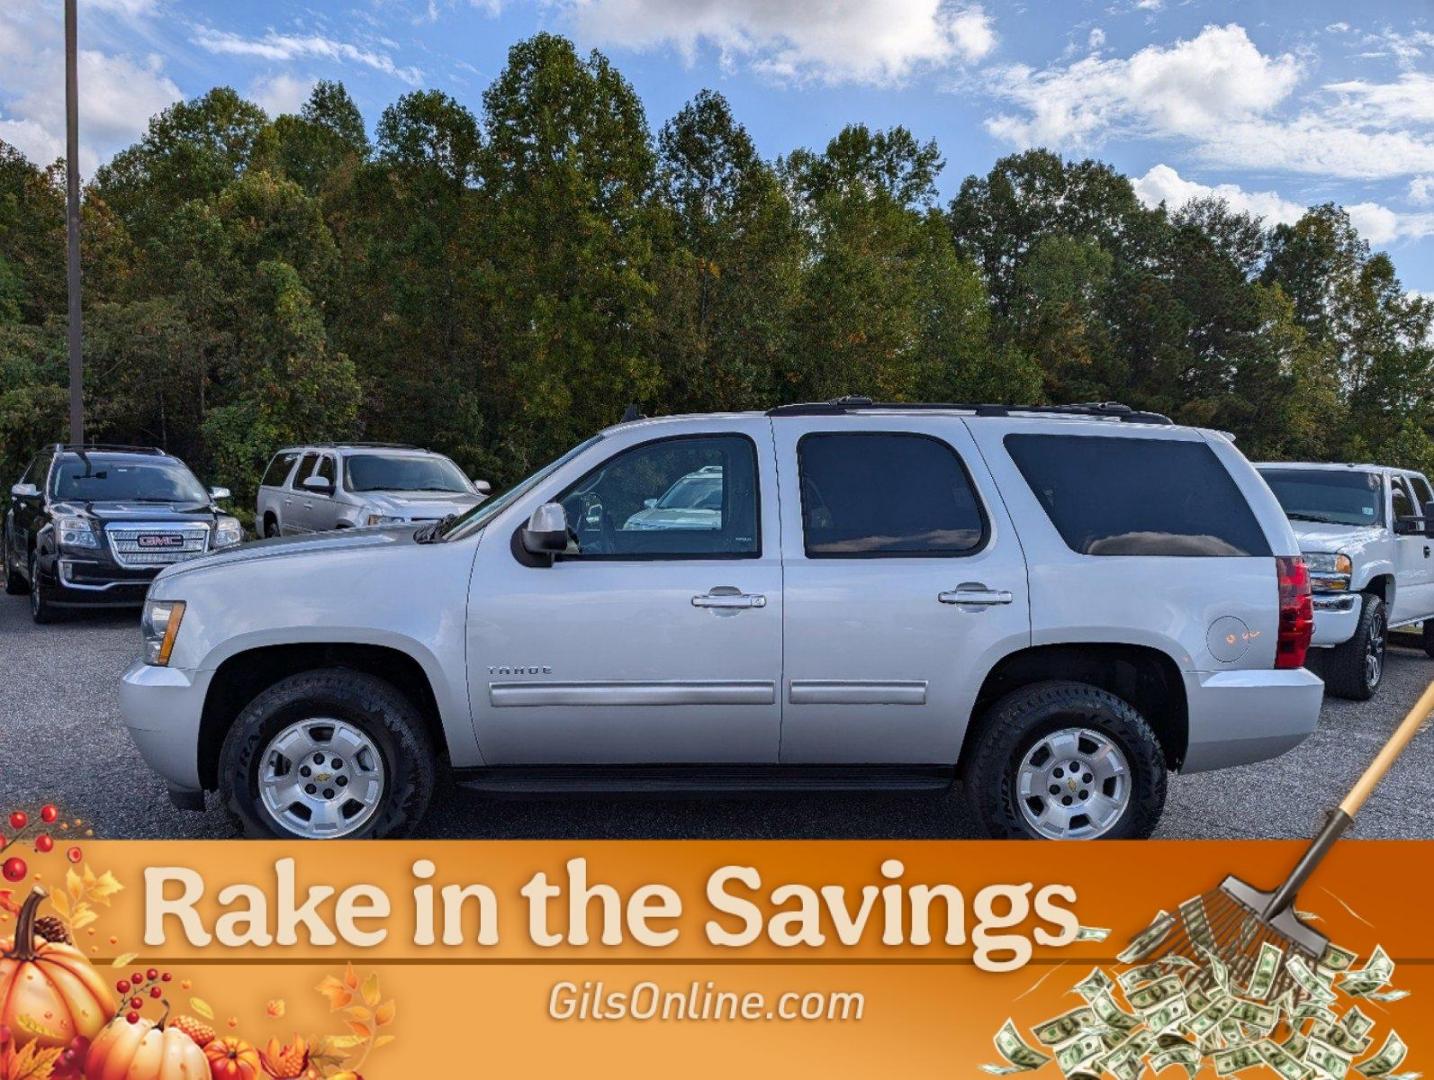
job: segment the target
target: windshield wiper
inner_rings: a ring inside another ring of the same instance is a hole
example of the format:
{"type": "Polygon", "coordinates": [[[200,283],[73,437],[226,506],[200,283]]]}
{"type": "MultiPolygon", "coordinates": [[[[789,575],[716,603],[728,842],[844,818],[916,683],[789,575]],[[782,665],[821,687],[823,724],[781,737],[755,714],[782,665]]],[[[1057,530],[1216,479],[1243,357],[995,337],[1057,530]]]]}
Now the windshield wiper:
{"type": "Polygon", "coordinates": [[[420,543],[433,543],[441,539],[440,535],[457,516],[456,514],[449,514],[439,520],[430,522],[418,528],[413,535],[415,542],[420,543]]]}
{"type": "Polygon", "coordinates": [[[1297,512],[1286,512],[1286,516],[1291,520],[1319,523],[1332,524],[1345,524],[1328,518],[1297,512]]]}

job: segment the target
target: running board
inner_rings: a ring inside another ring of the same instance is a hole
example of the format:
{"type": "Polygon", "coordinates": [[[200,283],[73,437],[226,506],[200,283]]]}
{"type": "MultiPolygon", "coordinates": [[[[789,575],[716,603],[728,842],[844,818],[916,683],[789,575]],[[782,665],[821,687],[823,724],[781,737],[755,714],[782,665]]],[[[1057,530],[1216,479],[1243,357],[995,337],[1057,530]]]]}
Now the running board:
{"type": "Polygon", "coordinates": [[[536,794],[586,793],[695,795],[821,791],[886,791],[899,792],[944,790],[954,782],[954,769],[948,766],[912,765],[797,766],[712,764],[688,765],[498,766],[454,771],[454,778],[461,786],[493,793],[536,794]]]}

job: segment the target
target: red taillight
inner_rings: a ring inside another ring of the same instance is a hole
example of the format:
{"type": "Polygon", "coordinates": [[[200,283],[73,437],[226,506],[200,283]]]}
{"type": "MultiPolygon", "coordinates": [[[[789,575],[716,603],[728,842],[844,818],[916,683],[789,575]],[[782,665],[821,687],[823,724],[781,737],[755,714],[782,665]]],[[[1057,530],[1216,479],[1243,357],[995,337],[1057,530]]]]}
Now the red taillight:
{"type": "Polygon", "coordinates": [[[1313,631],[1313,609],[1309,571],[1302,557],[1276,557],[1278,584],[1279,610],[1279,624],[1275,667],[1282,669],[1296,669],[1304,666],[1313,631]]]}

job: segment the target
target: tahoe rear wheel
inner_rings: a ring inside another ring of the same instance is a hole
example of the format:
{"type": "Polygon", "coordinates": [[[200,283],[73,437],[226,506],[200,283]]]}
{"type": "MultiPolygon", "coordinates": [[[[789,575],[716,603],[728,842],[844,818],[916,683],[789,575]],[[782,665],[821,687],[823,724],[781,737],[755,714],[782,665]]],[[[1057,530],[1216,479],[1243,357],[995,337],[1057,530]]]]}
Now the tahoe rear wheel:
{"type": "Polygon", "coordinates": [[[266,514],[263,520],[263,534],[265,538],[271,538],[280,536],[277,521],[272,514],[266,514]]]}
{"type": "Polygon", "coordinates": [[[967,800],[984,834],[996,838],[1085,839],[1132,839],[1149,837],[1161,817],[1166,793],[1166,761],[1155,734],[1136,710],[1115,695],[1086,683],[1044,682],[1020,688],[998,700],[983,717],[962,769],[967,800]]]}
{"type": "Polygon", "coordinates": [[[300,673],[284,679],[259,695],[239,715],[226,736],[220,755],[218,782],[221,802],[245,835],[311,839],[396,837],[409,834],[427,810],[435,780],[434,753],[421,716],[409,699],[384,680],[349,669],[333,668],[300,673]]]}
{"type": "Polygon", "coordinates": [[[1321,665],[1321,673],[1331,694],[1342,698],[1361,701],[1371,699],[1383,679],[1388,631],[1386,607],[1382,598],[1370,592],[1361,595],[1360,618],[1354,635],[1349,641],[1329,650],[1321,665]]]}

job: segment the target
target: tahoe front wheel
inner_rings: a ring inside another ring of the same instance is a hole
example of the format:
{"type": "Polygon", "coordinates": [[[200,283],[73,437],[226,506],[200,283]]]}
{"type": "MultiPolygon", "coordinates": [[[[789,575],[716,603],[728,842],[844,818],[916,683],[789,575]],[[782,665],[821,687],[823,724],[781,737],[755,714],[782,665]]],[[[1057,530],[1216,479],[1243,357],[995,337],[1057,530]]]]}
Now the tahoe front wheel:
{"type": "Polygon", "coordinates": [[[999,699],[982,718],[962,770],[967,800],[983,833],[993,838],[1071,839],[1133,839],[1149,837],[1159,820],[1166,796],[1166,760],[1154,732],[1137,711],[1121,698],[1089,684],[1051,681],[1024,686],[999,699]]]}
{"type": "Polygon", "coordinates": [[[411,701],[385,680],[349,669],[333,668],[304,672],[285,678],[262,693],[242,711],[227,734],[219,757],[219,799],[244,835],[311,839],[399,837],[409,834],[427,811],[435,780],[434,754],[422,717],[411,701]]]}

